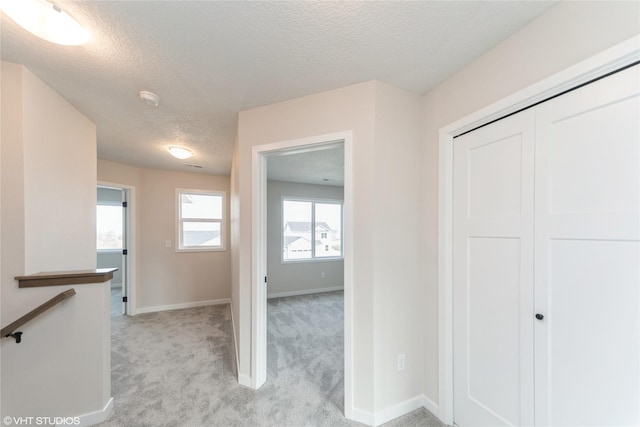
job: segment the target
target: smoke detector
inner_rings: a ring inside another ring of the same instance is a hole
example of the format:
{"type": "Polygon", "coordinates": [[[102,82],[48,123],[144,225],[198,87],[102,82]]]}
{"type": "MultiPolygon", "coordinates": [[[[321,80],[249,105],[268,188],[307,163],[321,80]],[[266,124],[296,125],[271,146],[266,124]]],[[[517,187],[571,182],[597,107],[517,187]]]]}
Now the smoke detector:
{"type": "Polygon", "coordinates": [[[145,103],[145,104],[153,107],[157,107],[159,104],[160,99],[158,95],[152,92],[148,91],[140,91],[139,93],[139,97],[141,101],[145,103]]]}

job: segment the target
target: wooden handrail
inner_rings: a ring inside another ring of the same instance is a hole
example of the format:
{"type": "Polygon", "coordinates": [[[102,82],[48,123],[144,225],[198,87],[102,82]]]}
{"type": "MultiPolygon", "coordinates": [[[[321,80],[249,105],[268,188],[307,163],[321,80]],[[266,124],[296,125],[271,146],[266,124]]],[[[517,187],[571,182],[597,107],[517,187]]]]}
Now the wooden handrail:
{"type": "Polygon", "coordinates": [[[60,302],[76,294],[75,289],[71,288],[57,295],[39,306],[7,326],[1,329],[0,334],[1,337],[14,337],[18,344],[21,340],[22,332],[13,332],[26,323],[60,302]]]}
{"type": "Polygon", "coordinates": [[[51,286],[73,285],[98,283],[102,283],[112,279],[114,272],[118,270],[117,268],[100,268],[102,269],[86,270],[63,271],[49,272],[44,272],[23,276],[18,276],[14,278],[18,280],[20,288],[32,287],[51,286]]]}

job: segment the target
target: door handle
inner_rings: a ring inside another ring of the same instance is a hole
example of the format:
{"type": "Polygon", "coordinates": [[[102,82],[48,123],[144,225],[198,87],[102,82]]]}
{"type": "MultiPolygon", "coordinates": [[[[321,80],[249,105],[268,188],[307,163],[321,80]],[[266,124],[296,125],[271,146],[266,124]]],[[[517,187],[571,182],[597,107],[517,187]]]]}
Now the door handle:
{"type": "Polygon", "coordinates": [[[541,314],[539,313],[535,315],[536,319],[541,320],[543,320],[544,316],[541,314]]]}

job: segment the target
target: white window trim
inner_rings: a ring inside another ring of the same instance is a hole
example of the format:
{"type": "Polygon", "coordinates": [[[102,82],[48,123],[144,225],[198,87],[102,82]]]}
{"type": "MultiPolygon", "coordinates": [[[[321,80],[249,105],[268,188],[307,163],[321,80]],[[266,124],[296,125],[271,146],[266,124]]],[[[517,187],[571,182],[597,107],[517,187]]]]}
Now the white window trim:
{"type": "Polygon", "coordinates": [[[226,192],[222,191],[180,188],[176,188],[176,215],[175,252],[205,252],[226,251],[226,223],[227,201],[226,192]],[[222,202],[221,217],[219,220],[201,219],[194,219],[190,218],[188,222],[220,222],[220,246],[190,247],[182,247],[182,225],[183,221],[181,215],[181,200],[180,195],[183,193],[209,195],[222,197],[222,202]]]}
{"type": "Polygon", "coordinates": [[[281,264],[310,263],[321,262],[340,261],[344,261],[344,200],[336,199],[329,199],[308,197],[290,196],[282,196],[280,203],[280,252],[281,264]],[[339,204],[341,208],[341,229],[340,233],[341,245],[341,256],[325,257],[315,257],[315,233],[312,233],[312,258],[284,260],[284,201],[290,201],[309,202],[313,204],[311,211],[311,218],[312,224],[315,224],[315,210],[313,207],[316,203],[339,204]]]}

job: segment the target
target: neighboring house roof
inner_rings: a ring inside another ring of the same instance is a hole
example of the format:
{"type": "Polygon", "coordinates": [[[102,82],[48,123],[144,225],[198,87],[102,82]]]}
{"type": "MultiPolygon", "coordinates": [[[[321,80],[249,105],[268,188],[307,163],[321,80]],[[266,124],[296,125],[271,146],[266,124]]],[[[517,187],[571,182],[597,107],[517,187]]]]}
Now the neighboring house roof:
{"type": "MultiPolygon", "coordinates": [[[[307,232],[311,231],[312,226],[312,222],[296,221],[290,221],[286,223],[285,227],[294,232],[307,232]]],[[[320,228],[328,231],[332,231],[331,226],[330,228],[326,222],[316,222],[316,229],[320,228]]]]}
{"type": "Polygon", "coordinates": [[[284,246],[287,247],[293,243],[301,239],[303,239],[309,243],[311,242],[307,239],[303,237],[297,236],[285,236],[284,239],[284,246]]]}
{"type": "Polygon", "coordinates": [[[183,245],[187,246],[191,246],[210,245],[214,244],[213,240],[217,239],[220,235],[220,231],[183,231],[183,245]]]}

